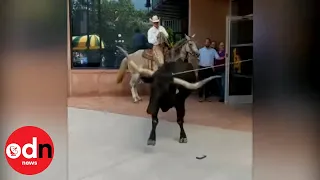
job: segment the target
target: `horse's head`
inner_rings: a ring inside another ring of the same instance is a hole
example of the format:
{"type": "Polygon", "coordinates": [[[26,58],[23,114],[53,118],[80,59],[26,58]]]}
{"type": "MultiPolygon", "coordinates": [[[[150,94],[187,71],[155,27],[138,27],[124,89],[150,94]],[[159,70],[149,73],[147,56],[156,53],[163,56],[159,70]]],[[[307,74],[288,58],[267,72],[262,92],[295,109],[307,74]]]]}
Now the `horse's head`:
{"type": "Polygon", "coordinates": [[[195,36],[195,34],[191,36],[191,37],[185,34],[185,40],[186,38],[185,46],[185,50],[187,53],[197,57],[199,56],[199,50],[195,42],[192,40],[195,36]]]}

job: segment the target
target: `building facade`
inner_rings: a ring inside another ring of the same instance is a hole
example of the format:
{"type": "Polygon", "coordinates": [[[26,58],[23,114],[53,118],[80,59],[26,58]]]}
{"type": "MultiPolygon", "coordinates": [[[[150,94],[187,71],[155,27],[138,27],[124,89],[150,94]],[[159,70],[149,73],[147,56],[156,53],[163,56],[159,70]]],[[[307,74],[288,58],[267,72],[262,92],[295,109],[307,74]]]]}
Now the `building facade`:
{"type": "Polygon", "coordinates": [[[226,17],[229,13],[230,8],[230,4],[229,0],[152,0],[152,9],[149,15],[157,15],[166,20],[170,20],[174,21],[179,18],[181,22],[180,24],[181,34],[186,34],[191,35],[196,34],[195,38],[199,45],[203,43],[205,38],[210,38],[215,41],[220,42],[225,42],[226,34],[226,17]]]}
{"type": "Polygon", "coordinates": [[[225,93],[225,103],[235,104],[236,103],[251,103],[253,90],[252,89],[253,80],[252,76],[253,72],[253,58],[253,19],[252,15],[253,11],[253,2],[248,0],[165,0],[152,0],[152,10],[149,14],[156,14],[166,19],[180,19],[184,20],[184,25],[188,24],[188,28],[181,26],[182,32],[191,35],[196,34],[195,40],[200,48],[207,37],[218,43],[223,42],[226,46],[226,64],[230,64],[225,67],[224,87],[225,93]]]}
{"type": "MultiPolygon", "coordinates": [[[[162,25],[173,30],[175,40],[183,38],[185,34],[191,35],[196,34],[195,40],[200,48],[203,44],[205,39],[209,38],[217,42],[224,42],[226,46],[226,64],[232,63],[226,67],[225,84],[225,99],[226,103],[231,103],[252,102],[252,59],[253,49],[252,45],[253,33],[252,6],[253,1],[245,0],[146,0],[146,9],[150,6],[149,10],[146,15],[144,10],[138,9],[134,7],[131,0],[123,0],[119,1],[111,0],[106,1],[100,0],[86,0],[92,4],[91,8],[87,7],[86,14],[81,10],[82,17],[76,18],[69,20],[78,26],[70,27],[72,33],[83,33],[86,29],[83,24],[90,25],[90,33],[100,34],[107,47],[101,51],[111,55],[106,58],[112,66],[116,67],[115,63],[120,62],[123,57],[117,55],[114,41],[122,34],[127,44],[134,27],[150,27],[148,20],[152,15],[156,15],[160,16],[162,25]],[[247,63],[238,63],[237,70],[233,64],[238,56],[247,63]],[[95,32],[93,30],[94,22],[99,22],[95,32]],[[84,23],[84,18],[92,21],[84,23]],[[102,31],[98,29],[101,28],[108,28],[102,31]],[[122,11],[129,14],[123,15],[122,11]],[[99,7],[96,11],[93,7],[99,7]],[[80,28],[80,30],[74,30],[74,28],[80,28]]],[[[73,69],[68,61],[69,67],[69,92],[70,96],[88,95],[92,96],[101,95],[113,96],[116,95],[130,95],[129,79],[129,74],[123,83],[118,85],[115,82],[117,72],[116,68],[101,67],[73,69]]],[[[146,84],[139,87],[142,94],[148,93],[146,84]]],[[[80,1],[85,4],[85,0],[71,0],[69,2],[80,1]]],[[[70,52],[70,57],[69,61],[73,58],[70,52]]]]}

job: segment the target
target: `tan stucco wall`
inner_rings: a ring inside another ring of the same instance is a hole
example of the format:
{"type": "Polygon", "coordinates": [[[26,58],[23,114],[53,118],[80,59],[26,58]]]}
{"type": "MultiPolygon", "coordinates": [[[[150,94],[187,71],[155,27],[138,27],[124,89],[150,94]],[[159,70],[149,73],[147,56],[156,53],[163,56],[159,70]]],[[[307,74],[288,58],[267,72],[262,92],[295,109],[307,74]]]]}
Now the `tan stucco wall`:
{"type": "Polygon", "coordinates": [[[208,37],[218,42],[222,41],[225,42],[226,32],[226,17],[229,12],[229,0],[189,0],[189,35],[196,34],[196,40],[199,45],[201,45],[204,43],[204,39],[208,37]]]}
{"type": "MultiPolygon", "coordinates": [[[[87,69],[85,70],[70,70],[70,85],[72,88],[70,94],[72,96],[131,96],[130,85],[129,86],[130,77],[130,73],[127,74],[121,84],[116,84],[116,79],[118,70],[113,70],[95,69],[91,70],[87,69]]],[[[138,91],[139,95],[144,95],[148,94],[148,89],[149,89],[147,84],[140,84],[136,87],[138,87],[138,91]]]]}

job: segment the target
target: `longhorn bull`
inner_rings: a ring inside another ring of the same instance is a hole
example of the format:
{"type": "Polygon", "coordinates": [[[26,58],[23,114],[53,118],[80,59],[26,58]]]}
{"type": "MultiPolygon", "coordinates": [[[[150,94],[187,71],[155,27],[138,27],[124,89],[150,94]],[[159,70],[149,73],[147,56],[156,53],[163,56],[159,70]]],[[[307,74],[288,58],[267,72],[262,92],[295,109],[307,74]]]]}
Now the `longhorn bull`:
{"type": "Polygon", "coordinates": [[[187,136],[183,126],[184,122],[185,110],[185,101],[192,91],[197,89],[203,86],[203,85],[216,78],[221,78],[221,76],[214,76],[210,77],[196,83],[196,74],[192,71],[187,73],[179,74],[175,75],[175,73],[193,70],[193,67],[191,63],[187,63],[180,59],[174,62],[169,62],[165,63],[156,71],[151,71],[151,70],[138,67],[134,62],[130,60],[127,52],[123,48],[117,47],[126,55],[128,62],[136,71],[140,73],[142,80],[146,83],[151,83],[151,91],[149,103],[147,109],[147,113],[151,115],[152,119],[152,127],[149,138],[148,137],[147,145],[152,145],[153,147],[156,143],[156,128],[158,124],[158,113],[160,109],[165,112],[174,107],[176,109],[177,117],[177,122],[180,127],[180,134],[179,143],[187,143],[187,136]]]}

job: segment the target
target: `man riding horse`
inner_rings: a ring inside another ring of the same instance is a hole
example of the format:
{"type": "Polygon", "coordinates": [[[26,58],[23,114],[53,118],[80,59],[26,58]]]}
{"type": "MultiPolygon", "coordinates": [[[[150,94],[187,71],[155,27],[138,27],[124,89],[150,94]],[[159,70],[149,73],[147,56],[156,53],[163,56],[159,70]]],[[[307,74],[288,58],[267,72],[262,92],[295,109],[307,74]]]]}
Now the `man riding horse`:
{"type": "MultiPolygon", "coordinates": [[[[151,18],[150,17],[150,21],[154,24],[153,25],[148,31],[148,42],[153,45],[152,51],[151,52],[145,51],[144,56],[144,57],[149,59],[153,57],[159,64],[163,64],[164,62],[164,48],[162,44],[160,44],[164,42],[159,42],[159,36],[163,34],[166,40],[169,36],[165,28],[159,24],[160,22],[160,18],[156,15],[151,18]],[[152,52],[152,56],[151,54],[152,52]]],[[[164,45],[167,45],[165,42],[164,45]]]]}
{"type": "MultiPolygon", "coordinates": [[[[148,40],[150,44],[153,44],[153,48],[147,49],[140,49],[128,55],[133,62],[140,68],[145,68],[150,70],[155,71],[161,67],[164,63],[164,61],[171,61],[177,59],[181,57],[192,57],[188,55],[199,54],[198,49],[195,43],[192,39],[195,35],[191,36],[185,35],[185,39],[182,40],[172,47],[169,47],[168,40],[168,34],[165,29],[165,28],[159,25],[160,20],[157,16],[153,16],[149,21],[153,22],[153,27],[150,28],[148,32],[148,40]]],[[[131,92],[133,100],[136,103],[143,99],[138,95],[137,85],[141,82],[140,73],[128,63],[128,58],[126,57],[122,60],[117,76],[117,83],[121,83],[125,76],[128,68],[131,75],[130,82],[131,92]]]]}

